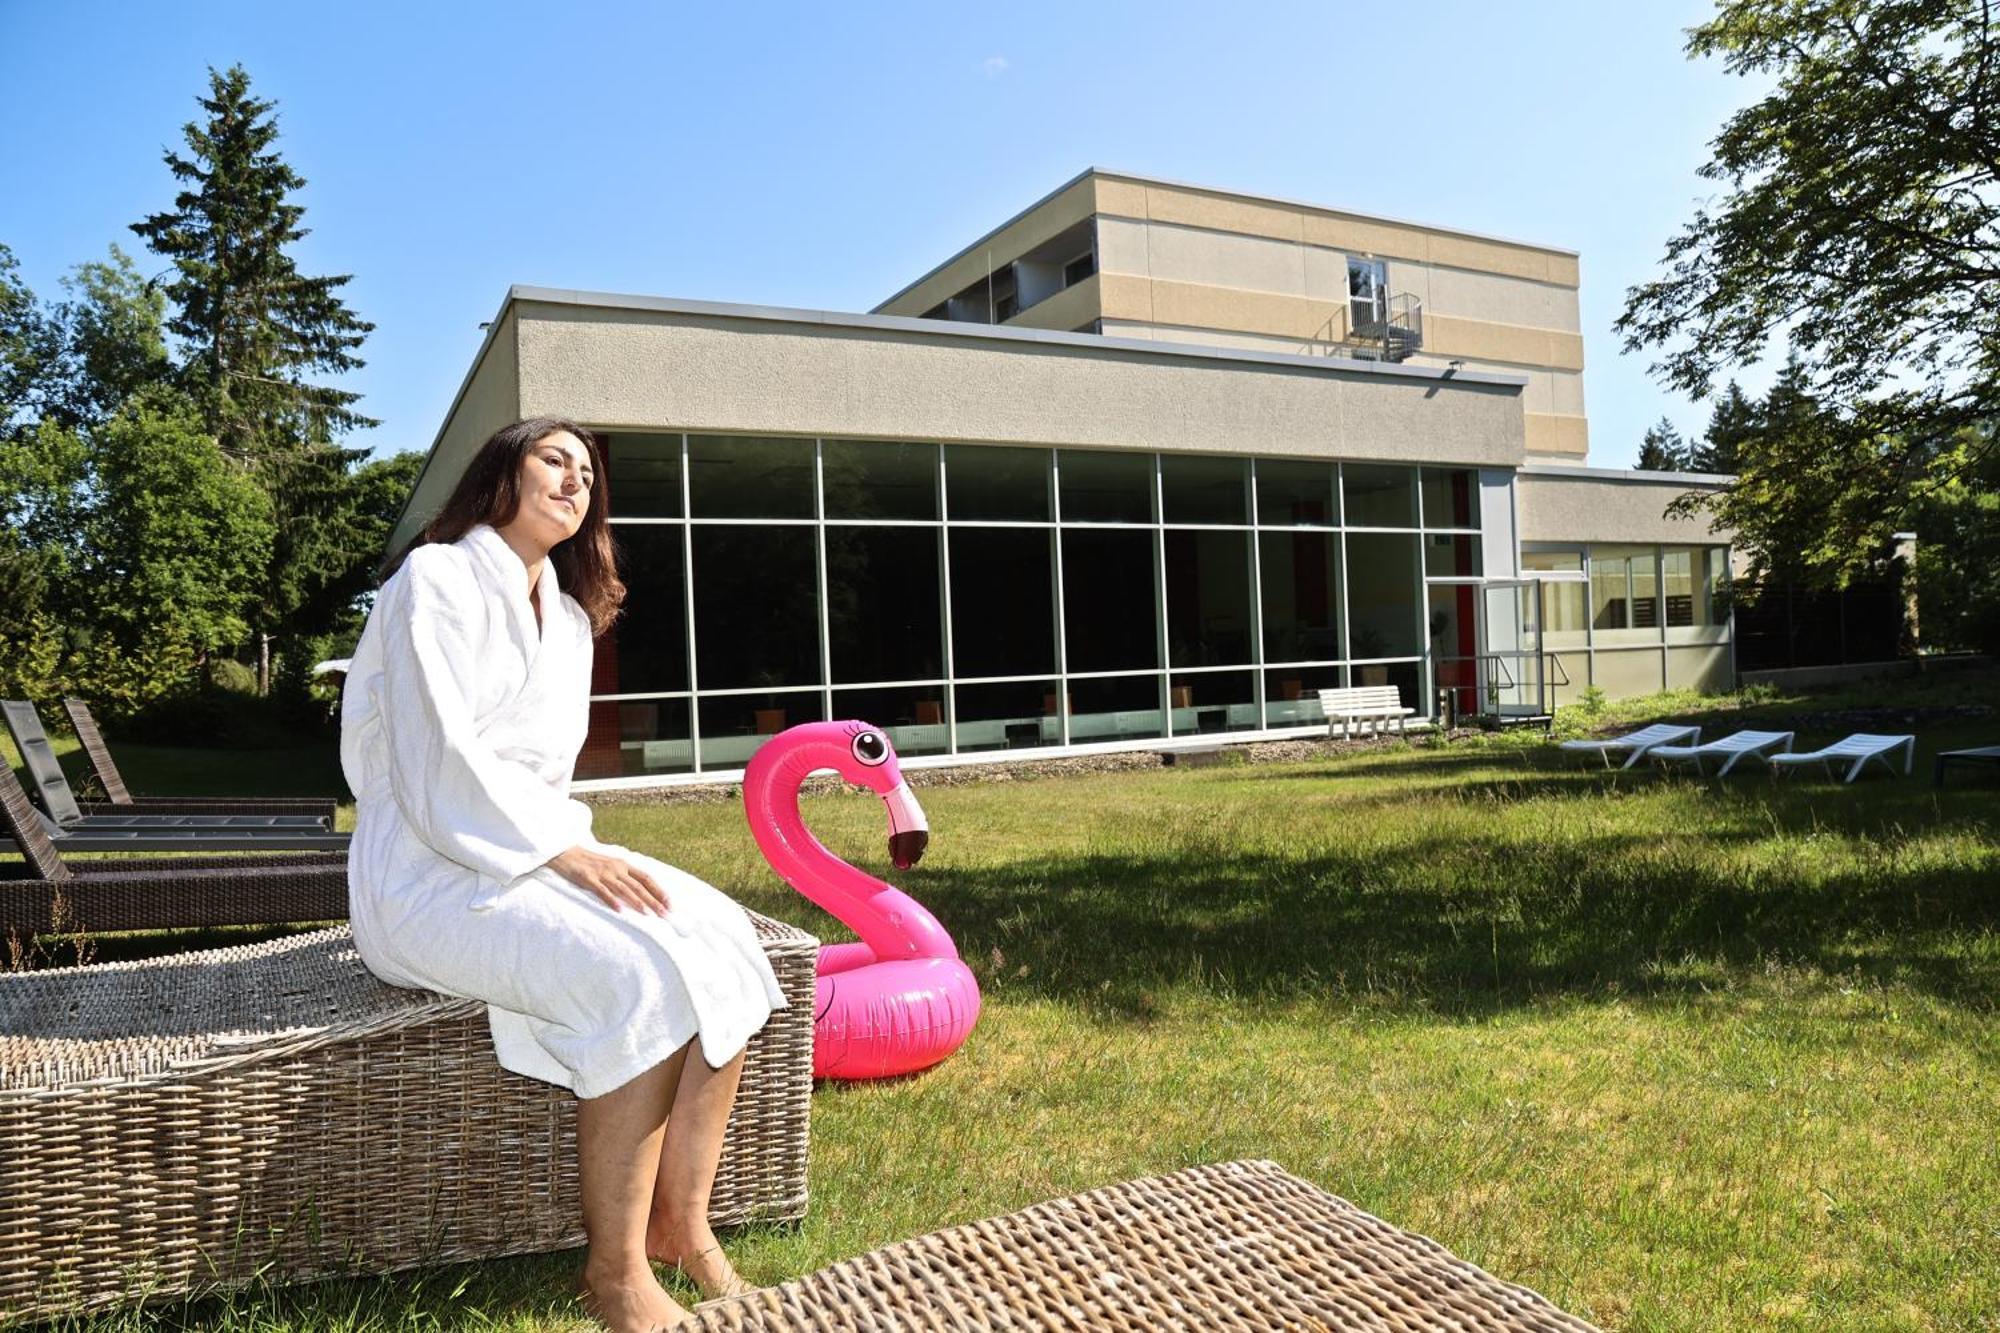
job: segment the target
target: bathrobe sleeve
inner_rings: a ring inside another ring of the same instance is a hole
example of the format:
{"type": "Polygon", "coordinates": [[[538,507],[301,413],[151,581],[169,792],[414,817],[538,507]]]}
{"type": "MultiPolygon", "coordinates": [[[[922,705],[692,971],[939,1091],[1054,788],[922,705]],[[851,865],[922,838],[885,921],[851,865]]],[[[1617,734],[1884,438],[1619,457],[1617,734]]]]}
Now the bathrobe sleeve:
{"type": "Polygon", "coordinates": [[[504,884],[524,876],[583,839],[572,803],[526,766],[497,756],[477,732],[473,705],[487,595],[474,576],[441,548],[419,548],[384,589],[384,603],[373,612],[384,628],[382,701],[392,793],[406,820],[425,844],[442,856],[504,884]]]}

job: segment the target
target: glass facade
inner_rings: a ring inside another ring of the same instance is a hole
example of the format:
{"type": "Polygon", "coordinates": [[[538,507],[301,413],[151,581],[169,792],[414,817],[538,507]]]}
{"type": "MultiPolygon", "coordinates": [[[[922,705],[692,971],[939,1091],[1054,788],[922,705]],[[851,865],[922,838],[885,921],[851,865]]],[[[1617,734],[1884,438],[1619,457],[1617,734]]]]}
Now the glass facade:
{"type": "Polygon", "coordinates": [[[1723,592],[1728,576],[1728,549],[1720,546],[1654,546],[1623,544],[1534,545],[1521,552],[1523,573],[1560,572],[1585,575],[1583,580],[1543,583],[1541,604],[1543,649],[1559,659],[1566,682],[1557,690],[1557,702],[1568,702],[1592,683],[1613,698],[1685,687],[1708,691],[1726,688],[1734,677],[1728,601],[1723,592]]]}
{"type": "MultiPolygon", "coordinates": [[[[1316,690],[1340,685],[1392,685],[1424,716],[1436,678],[1430,659],[1461,650],[1471,627],[1467,586],[1481,574],[1478,473],[1461,469],[1142,452],[616,431],[605,432],[621,570],[630,590],[625,614],[597,647],[589,740],[577,767],[579,779],[739,769],[767,735],[807,720],[855,716],[884,727],[903,755],[950,754],[1323,725],[1316,690]]],[[[1707,614],[1697,564],[1665,574],[1671,616],[1707,614]]]]}

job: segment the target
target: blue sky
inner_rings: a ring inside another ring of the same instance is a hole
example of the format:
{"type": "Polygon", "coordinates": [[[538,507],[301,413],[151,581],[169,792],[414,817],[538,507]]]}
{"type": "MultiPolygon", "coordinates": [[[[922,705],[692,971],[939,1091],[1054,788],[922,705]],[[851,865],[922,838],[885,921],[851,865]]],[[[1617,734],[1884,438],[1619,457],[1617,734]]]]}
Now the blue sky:
{"type": "Polygon", "coordinates": [[[260,94],[280,101],[283,153],[308,182],[304,270],[353,273],[349,303],[377,327],[349,384],[383,425],[356,440],[379,450],[427,448],[508,284],[517,283],[862,311],[1090,164],[1539,242],[1579,250],[1593,464],[1629,466],[1644,428],[1663,414],[1698,434],[1708,410],[1663,392],[1609,332],[1628,286],[1655,273],[1666,239],[1714,187],[1695,174],[1721,121],[1756,89],[1682,53],[1684,29],[1708,16],[1707,3],[1361,4],[780,5],[347,3],[339,6],[0,0],[0,48],[9,54],[8,112],[0,121],[0,233],[38,294],[56,296],[61,274],[116,242],[158,271],[126,224],[170,204],[173,187],[160,155],[194,114],[207,66],[243,62],[260,94]]]}

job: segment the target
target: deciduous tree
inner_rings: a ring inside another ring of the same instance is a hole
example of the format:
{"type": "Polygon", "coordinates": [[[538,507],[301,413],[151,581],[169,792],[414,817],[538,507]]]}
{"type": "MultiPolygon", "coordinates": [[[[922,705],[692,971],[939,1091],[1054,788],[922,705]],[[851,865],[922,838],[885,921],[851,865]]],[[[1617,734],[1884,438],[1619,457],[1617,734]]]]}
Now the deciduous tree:
{"type": "Polygon", "coordinates": [[[1711,503],[1759,559],[1782,553],[1821,577],[1840,579],[1871,564],[1916,497],[1976,474],[1992,439],[1960,449],[1963,431],[2000,418],[2000,28],[1990,0],[1722,0],[1714,18],[1690,31],[1689,54],[1718,57],[1732,73],[1767,77],[1771,91],[1724,123],[1702,174],[1722,188],[1668,244],[1662,277],[1631,289],[1618,325],[1629,349],[1657,351],[1656,371],[1673,389],[1706,398],[1720,373],[1757,362],[1777,337],[1796,352],[1798,385],[1821,409],[1807,430],[1788,436],[1768,422],[1761,445],[1740,459],[1740,480],[1711,503]]]}

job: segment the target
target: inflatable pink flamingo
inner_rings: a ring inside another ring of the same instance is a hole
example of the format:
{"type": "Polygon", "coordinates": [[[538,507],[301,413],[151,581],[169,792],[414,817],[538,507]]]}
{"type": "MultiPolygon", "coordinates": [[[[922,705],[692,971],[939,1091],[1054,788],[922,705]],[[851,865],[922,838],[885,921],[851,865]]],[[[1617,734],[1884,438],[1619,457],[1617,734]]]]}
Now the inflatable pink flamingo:
{"type": "Polygon", "coordinates": [[[805,827],[798,805],[799,788],[811,773],[831,768],[849,782],[878,792],[888,809],[890,857],[899,870],[918,861],[929,840],[925,817],[901,775],[894,749],[880,730],[860,721],[803,724],[780,733],[757,750],[746,768],[743,785],[747,818],[760,850],[782,879],[858,933],[861,942],[823,946],[817,966],[814,1076],[864,1080],[914,1072],[943,1060],[964,1042],[979,1015],[980,995],[976,981],[937,919],[909,896],[834,856],[805,827]]]}

